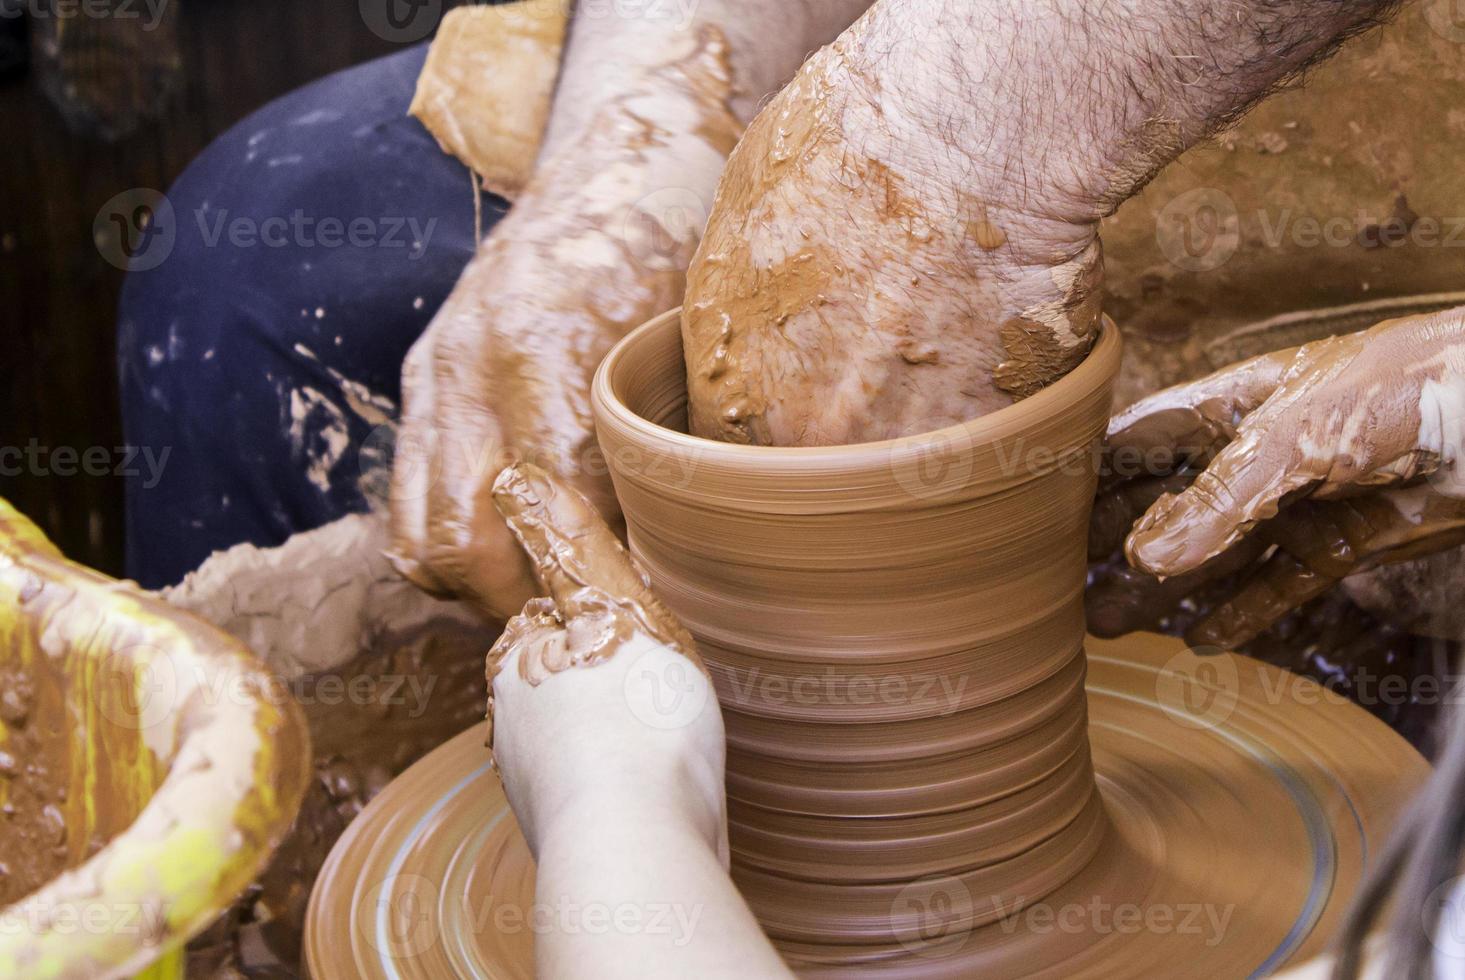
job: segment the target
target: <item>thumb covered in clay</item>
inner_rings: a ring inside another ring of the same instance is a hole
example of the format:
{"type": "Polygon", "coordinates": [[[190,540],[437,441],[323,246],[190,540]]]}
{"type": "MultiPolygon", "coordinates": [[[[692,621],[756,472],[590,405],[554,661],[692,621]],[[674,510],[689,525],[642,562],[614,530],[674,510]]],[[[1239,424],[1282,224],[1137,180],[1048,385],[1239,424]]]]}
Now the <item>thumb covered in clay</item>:
{"type": "Polygon", "coordinates": [[[528,557],[536,578],[549,599],[535,601],[535,618],[553,615],[569,630],[561,667],[588,662],[612,654],[615,647],[638,631],[700,663],[690,634],[652,591],[649,580],[588,499],[572,487],[531,463],[519,463],[502,471],[493,485],[494,504],[528,557]]]}
{"type": "Polygon", "coordinates": [[[494,503],[526,555],[546,595],[530,600],[508,625],[488,656],[489,743],[509,798],[535,853],[554,817],[572,806],[630,809],[665,804],[682,813],[726,863],[726,806],[722,796],[725,738],[716,696],[690,635],[650,589],[647,578],[587,498],[568,484],[532,464],[519,463],[503,471],[493,483],[494,503]]]}

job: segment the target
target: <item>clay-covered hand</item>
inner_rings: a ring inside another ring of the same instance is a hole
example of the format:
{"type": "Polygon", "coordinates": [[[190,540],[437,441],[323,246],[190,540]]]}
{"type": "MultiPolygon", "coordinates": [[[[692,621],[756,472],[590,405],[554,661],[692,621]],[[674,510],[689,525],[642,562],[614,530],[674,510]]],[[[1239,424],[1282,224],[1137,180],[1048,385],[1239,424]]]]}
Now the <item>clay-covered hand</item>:
{"type": "Polygon", "coordinates": [[[730,879],[725,792],[725,735],[716,694],[687,632],[651,590],[645,575],[582,494],[528,463],[507,469],[493,486],[494,501],[528,557],[547,598],[535,599],[513,620],[489,656],[491,747],[510,802],[537,862],[536,901],[545,906],[613,911],[659,916],[657,928],[589,929],[560,917],[536,934],[536,972],[540,977],[669,980],[686,977],[791,977],[730,879]]]}
{"type": "Polygon", "coordinates": [[[793,81],[759,113],[730,159],[705,234],[690,271],[682,327],[688,358],[691,428],[698,435],[741,443],[784,445],[844,444],[922,432],[979,416],[1035,392],[1076,366],[1092,346],[1100,323],[1101,262],[1097,207],[1070,206],[1050,193],[1042,180],[1006,159],[1002,145],[970,146],[948,124],[948,114],[971,107],[939,55],[906,56],[923,46],[907,36],[918,17],[903,4],[878,4],[838,40],[809,59],[793,81]]]}
{"type": "Polygon", "coordinates": [[[653,593],[644,574],[585,497],[530,463],[507,468],[493,485],[494,502],[528,558],[545,597],[532,599],[510,623],[488,657],[491,745],[509,797],[533,848],[558,820],[596,808],[668,809],[700,830],[726,860],[726,819],[723,793],[724,731],[716,698],[691,636],[653,593]]]}
{"type": "Polygon", "coordinates": [[[1114,475],[1098,502],[1091,534],[1091,557],[1101,557],[1122,538],[1132,572],[1105,580],[1089,594],[1090,625],[1107,635],[1145,626],[1222,575],[1235,577],[1237,589],[1189,629],[1192,643],[1229,649],[1246,642],[1293,609],[1357,571],[1438,551],[1465,542],[1465,310],[1381,322],[1370,330],[1268,354],[1144,399],[1114,418],[1109,434],[1109,459],[1114,475]]]}
{"type": "Polygon", "coordinates": [[[394,564],[412,581],[433,593],[469,599],[494,618],[508,618],[534,593],[534,576],[492,505],[492,480],[509,461],[531,459],[580,488],[612,523],[620,517],[594,438],[589,401],[590,380],[601,358],[620,336],[681,300],[685,270],[700,231],[695,211],[684,199],[692,187],[711,187],[741,129],[724,105],[731,85],[719,40],[706,35],[692,53],[640,77],[591,113],[581,138],[541,159],[532,179],[508,215],[498,223],[403,366],[404,411],[395,454],[391,503],[394,564]]]}
{"type": "Polygon", "coordinates": [[[1092,346],[1100,324],[1101,254],[1097,226],[1167,163],[1394,6],[1381,2],[1323,4],[1253,0],[1148,4],[1142,17],[1127,16],[1114,5],[1063,0],[890,0],[876,4],[832,46],[818,52],[754,121],[728,164],[701,248],[689,273],[683,332],[688,361],[691,427],[699,435],[736,442],[783,445],[838,444],[905,435],[973,418],[1032,394],[1072,370],[1092,346]]]}

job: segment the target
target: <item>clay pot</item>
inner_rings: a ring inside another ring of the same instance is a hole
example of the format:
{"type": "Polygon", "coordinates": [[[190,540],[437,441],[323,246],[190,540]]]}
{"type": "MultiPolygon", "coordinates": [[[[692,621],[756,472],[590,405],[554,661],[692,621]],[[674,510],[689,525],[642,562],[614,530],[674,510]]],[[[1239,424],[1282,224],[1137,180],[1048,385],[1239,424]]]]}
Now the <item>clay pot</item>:
{"type": "Polygon", "coordinates": [[[967,930],[1043,897],[1075,875],[1094,854],[1106,827],[1090,761],[1083,687],[1086,529],[1120,353],[1119,333],[1109,322],[1088,360],[1056,385],[1008,409],[923,436],[837,448],[766,448],[717,443],[686,435],[686,389],[678,311],[637,329],[605,359],[592,388],[597,431],[626,518],[630,545],[665,601],[693,633],[716,682],[728,733],[728,789],[734,877],[774,941],[804,949],[904,942],[922,934],[925,887],[956,878],[976,897],[968,914],[943,919],[947,933],[967,930]]]}
{"type": "Polygon", "coordinates": [[[0,976],[91,977],[182,977],[184,943],[215,920],[263,867],[295,817],[308,780],[310,752],[303,716],[288,695],[241,645],[211,627],[136,590],[66,561],[35,526],[0,500],[0,823],[0,976]]]}

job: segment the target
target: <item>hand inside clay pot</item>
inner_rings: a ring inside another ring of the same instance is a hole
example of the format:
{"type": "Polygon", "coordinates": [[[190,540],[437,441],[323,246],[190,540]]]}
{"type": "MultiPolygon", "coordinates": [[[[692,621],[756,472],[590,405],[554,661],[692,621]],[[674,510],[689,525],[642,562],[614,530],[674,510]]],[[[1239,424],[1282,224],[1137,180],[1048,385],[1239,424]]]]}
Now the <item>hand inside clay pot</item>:
{"type": "Polygon", "coordinates": [[[1465,310],[1384,321],[1368,331],[1268,354],[1144,399],[1115,418],[1108,437],[1112,479],[1097,508],[1090,556],[1101,560],[1123,543],[1132,571],[1105,575],[1088,597],[1091,626],[1104,636],[1152,626],[1179,603],[1224,576],[1238,583],[1187,634],[1192,643],[1229,650],[1247,642],[1291,610],[1327,591],[1351,574],[1454,547],[1465,540],[1465,310]]]}
{"type": "Polygon", "coordinates": [[[1203,3],[1151,4],[1138,24],[1093,5],[1002,0],[956,5],[943,0],[889,0],[875,5],[832,46],[818,52],[751,125],[730,159],[700,248],[689,271],[683,323],[694,434],[733,442],[790,446],[847,444],[926,432],[979,416],[1031,395],[1075,368],[1093,344],[1100,318],[1101,256],[1097,225],[1166,163],[1393,6],[1384,2],[1331,5],[1243,3],[1222,8],[1203,3]]]}
{"type": "Polygon", "coordinates": [[[815,57],[754,121],[728,163],[711,222],[689,273],[683,323],[694,435],[763,446],[848,444],[916,434],[975,418],[1038,391],[1078,365],[1098,337],[1102,269],[1097,208],[1046,181],[1016,182],[1003,155],[970,154],[943,130],[944,109],[921,100],[952,82],[888,52],[887,44],[902,37],[914,4],[882,4],[815,57]]]}
{"type": "Polygon", "coordinates": [[[650,589],[645,576],[584,495],[528,463],[506,469],[494,484],[494,499],[549,597],[532,600],[510,624],[490,655],[492,750],[510,802],[538,863],[537,893],[640,909],[675,895],[702,911],[697,943],[679,943],[641,930],[546,930],[537,939],[537,972],[544,977],[612,976],[618,966],[629,976],[679,977],[714,975],[789,976],[727,875],[728,849],[724,773],[724,733],[718,701],[690,636],[650,589]]]}

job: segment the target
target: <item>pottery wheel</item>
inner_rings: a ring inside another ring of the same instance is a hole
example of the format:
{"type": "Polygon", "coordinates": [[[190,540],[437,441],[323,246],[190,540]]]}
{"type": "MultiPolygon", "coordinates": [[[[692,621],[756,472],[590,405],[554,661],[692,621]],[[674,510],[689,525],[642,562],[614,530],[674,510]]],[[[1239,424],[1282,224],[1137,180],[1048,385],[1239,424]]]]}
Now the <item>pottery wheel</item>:
{"type": "MultiPolygon", "coordinates": [[[[919,914],[932,928],[897,945],[781,950],[800,974],[811,976],[987,977],[1260,976],[1322,952],[1403,803],[1428,770],[1411,746],[1363,710],[1307,680],[1238,655],[1198,658],[1176,640],[1138,633],[1116,641],[1089,640],[1088,694],[1093,759],[1109,825],[1097,856],[1067,886],[1008,917],[955,938],[941,938],[943,920],[958,919],[974,899],[958,881],[922,882],[919,914]]],[[[390,785],[348,829],[321,874],[312,897],[306,936],[306,966],[316,978],[532,978],[534,932],[574,912],[534,904],[534,867],[475,727],[438,749],[390,785]]]]}

